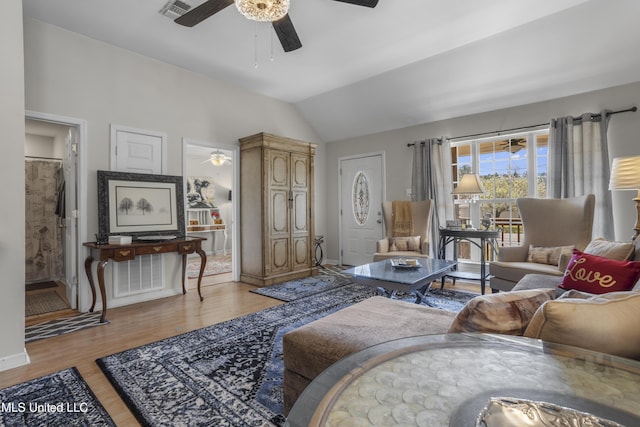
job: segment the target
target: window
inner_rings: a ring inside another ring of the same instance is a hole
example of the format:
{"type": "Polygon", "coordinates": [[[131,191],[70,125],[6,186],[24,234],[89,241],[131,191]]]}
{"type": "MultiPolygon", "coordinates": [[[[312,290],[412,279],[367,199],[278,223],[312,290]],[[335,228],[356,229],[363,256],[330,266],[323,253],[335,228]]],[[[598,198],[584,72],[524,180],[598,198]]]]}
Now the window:
{"type": "MultiPolygon", "coordinates": [[[[468,226],[479,228],[483,225],[490,225],[502,230],[500,244],[506,246],[519,245],[522,238],[522,224],[515,199],[522,197],[547,197],[548,130],[531,131],[531,132],[456,142],[451,144],[454,187],[465,173],[478,173],[486,193],[476,202],[465,200],[454,200],[456,219],[460,219],[468,226]]],[[[461,246],[459,257],[476,260],[480,259],[461,246]]]]}

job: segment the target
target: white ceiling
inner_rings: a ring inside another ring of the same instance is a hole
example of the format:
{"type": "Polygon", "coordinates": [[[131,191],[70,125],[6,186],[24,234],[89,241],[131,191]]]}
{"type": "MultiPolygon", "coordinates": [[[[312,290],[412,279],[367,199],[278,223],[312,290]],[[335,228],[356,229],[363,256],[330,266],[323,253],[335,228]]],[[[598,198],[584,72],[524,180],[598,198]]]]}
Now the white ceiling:
{"type": "MultiPolygon", "coordinates": [[[[373,9],[330,0],[291,0],[290,15],[304,47],[284,54],[274,34],[274,61],[270,61],[272,29],[269,24],[257,24],[246,19],[232,6],[192,28],[183,27],[158,13],[166,0],[23,0],[25,15],[78,33],[294,104],[324,141],[332,141],[454,117],[550,99],[640,80],[640,57],[637,53],[640,36],[640,1],[630,0],[383,0],[373,9]],[[258,67],[254,69],[254,56],[257,51],[258,67]]],[[[203,0],[182,0],[195,6],[203,0]]]]}

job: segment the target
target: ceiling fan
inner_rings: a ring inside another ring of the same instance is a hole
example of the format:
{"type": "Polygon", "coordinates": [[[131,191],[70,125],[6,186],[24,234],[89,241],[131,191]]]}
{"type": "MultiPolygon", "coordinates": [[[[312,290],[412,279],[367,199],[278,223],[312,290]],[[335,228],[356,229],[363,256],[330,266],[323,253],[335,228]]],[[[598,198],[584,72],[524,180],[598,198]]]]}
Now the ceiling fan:
{"type": "Polygon", "coordinates": [[[513,138],[506,141],[502,142],[501,147],[502,150],[507,151],[511,153],[515,153],[521,150],[526,147],[526,138],[513,138]]]}
{"type": "Polygon", "coordinates": [[[218,149],[217,150],[211,153],[209,158],[201,163],[205,163],[209,162],[213,164],[215,166],[220,166],[226,163],[231,165],[232,158],[228,156],[223,153],[218,149]]]}
{"type": "MultiPolygon", "coordinates": [[[[249,19],[264,21],[271,21],[274,29],[285,52],[289,52],[301,48],[302,44],[293,25],[288,13],[289,0],[208,0],[187,12],[173,21],[179,24],[188,27],[192,27],[224,9],[235,2],[239,11],[249,19]],[[273,9],[274,15],[269,14],[273,9]]],[[[378,0],[334,0],[346,3],[373,8],[377,6],[378,0]]]]}

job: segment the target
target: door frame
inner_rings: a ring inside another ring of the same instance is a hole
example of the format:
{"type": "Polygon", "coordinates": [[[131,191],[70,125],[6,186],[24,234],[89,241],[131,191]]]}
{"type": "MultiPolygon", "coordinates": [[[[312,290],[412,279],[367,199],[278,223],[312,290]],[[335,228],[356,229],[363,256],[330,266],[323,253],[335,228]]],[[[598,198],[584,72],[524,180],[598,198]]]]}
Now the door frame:
{"type": "MultiPolygon", "coordinates": [[[[240,209],[239,198],[240,190],[239,146],[237,145],[211,142],[211,141],[198,140],[190,138],[182,138],[182,174],[184,178],[187,171],[187,150],[188,146],[196,146],[231,151],[232,163],[232,206],[233,212],[231,232],[232,252],[232,280],[236,282],[240,281],[240,253],[239,249],[240,245],[240,209]]],[[[186,194],[186,179],[184,182],[184,194],[186,194]]]]}
{"type": "MultiPolygon", "coordinates": [[[[78,311],[85,312],[89,310],[91,303],[91,298],[89,294],[89,284],[85,274],[81,274],[81,268],[84,264],[83,242],[87,241],[87,174],[86,165],[87,121],[83,119],[34,111],[25,110],[25,119],[40,121],[76,128],[78,136],[76,158],[76,204],[77,215],[76,222],[77,232],[75,245],[76,259],[76,269],[75,273],[76,283],[71,284],[72,288],[69,300],[72,308],[76,308],[76,295],[78,311]]],[[[65,258],[67,255],[67,249],[65,249],[65,258]]]]}
{"type": "MultiPolygon", "coordinates": [[[[354,155],[339,157],[338,160],[338,172],[338,213],[343,212],[342,200],[343,192],[343,178],[341,166],[343,161],[354,160],[370,157],[375,157],[380,156],[381,162],[381,201],[386,200],[386,151],[374,151],[376,152],[363,153],[354,155]]],[[[343,215],[339,214],[339,234],[339,265],[342,265],[343,257],[343,215]]],[[[384,223],[383,225],[383,231],[384,229],[384,223]]]]}

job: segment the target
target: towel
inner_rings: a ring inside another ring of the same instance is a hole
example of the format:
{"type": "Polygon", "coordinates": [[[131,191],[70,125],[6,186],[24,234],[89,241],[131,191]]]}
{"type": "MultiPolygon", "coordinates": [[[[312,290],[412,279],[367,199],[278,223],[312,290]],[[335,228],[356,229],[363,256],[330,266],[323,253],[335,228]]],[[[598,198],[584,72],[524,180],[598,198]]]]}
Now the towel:
{"type": "Polygon", "coordinates": [[[411,208],[411,201],[392,201],[392,236],[409,236],[413,235],[413,224],[411,208]]]}

